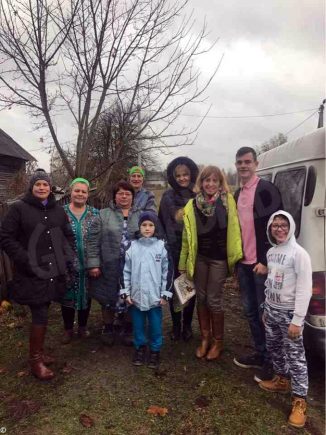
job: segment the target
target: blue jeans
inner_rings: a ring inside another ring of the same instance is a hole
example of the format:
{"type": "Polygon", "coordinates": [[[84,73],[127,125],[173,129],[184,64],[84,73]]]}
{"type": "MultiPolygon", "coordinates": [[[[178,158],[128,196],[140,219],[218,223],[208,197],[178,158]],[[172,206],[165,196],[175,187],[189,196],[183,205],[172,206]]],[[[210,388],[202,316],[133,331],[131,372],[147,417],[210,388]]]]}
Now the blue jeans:
{"type": "Polygon", "coordinates": [[[161,306],[153,308],[147,311],[141,311],[133,305],[131,308],[131,314],[133,326],[134,344],[137,350],[141,346],[146,345],[148,341],[146,335],[146,319],[148,319],[148,327],[150,342],[150,347],[151,351],[158,352],[161,348],[163,340],[162,333],[162,310],[161,306]]]}
{"type": "Polygon", "coordinates": [[[265,330],[262,321],[262,311],[260,307],[265,300],[265,283],[267,276],[265,275],[258,275],[253,272],[254,264],[246,264],[238,263],[237,267],[241,299],[243,307],[244,313],[248,321],[256,352],[262,355],[265,360],[267,357],[265,335],[265,330]]]}

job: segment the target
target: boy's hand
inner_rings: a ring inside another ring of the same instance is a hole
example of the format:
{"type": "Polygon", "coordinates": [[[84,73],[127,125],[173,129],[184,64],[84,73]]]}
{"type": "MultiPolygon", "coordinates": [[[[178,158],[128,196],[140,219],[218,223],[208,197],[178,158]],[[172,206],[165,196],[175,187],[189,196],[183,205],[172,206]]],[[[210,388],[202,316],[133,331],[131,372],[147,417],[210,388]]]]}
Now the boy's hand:
{"type": "Polygon", "coordinates": [[[167,304],[167,300],[163,298],[161,298],[160,301],[160,305],[163,306],[167,304]]]}
{"type": "Polygon", "coordinates": [[[253,272],[258,275],[266,275],[268,272],[268,268],[264,265],[261,263],[257,263],[253,269],[253,272]]]}
{"type": "Polygon", "coordinates": [[[291,323],[289,326],[288,330],[288,334],[289,338],[293,340],[298,338],[299,337],[300,337],[302,329],[300,326],[295,325],[291,323]]]}
{"type": "Polygon", "coordinates": [[[128,305],[132,305],[133,303],[133,302],[130,296],[127,296],[126,301],[128,305]]]}

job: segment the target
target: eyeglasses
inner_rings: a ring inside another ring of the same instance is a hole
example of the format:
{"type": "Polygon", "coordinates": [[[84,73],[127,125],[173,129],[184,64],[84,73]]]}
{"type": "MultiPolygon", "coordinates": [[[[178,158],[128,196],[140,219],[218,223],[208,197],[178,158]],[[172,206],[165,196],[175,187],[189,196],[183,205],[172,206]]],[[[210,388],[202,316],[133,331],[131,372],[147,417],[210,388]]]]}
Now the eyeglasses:
{"type": "Polygon", "coordinates": [[[128,192],[117,192],[116,195],[119,196],[124,196],[128,197],[132,196],[132,193],[128,192]]]}
{"type": "Polygon", "coordinates": [[[290,227],[286,224],[279,224],[281,225],[276,224],[272,224],[271,227],[273,230],[277,230],[280,229],[284,231],[288,230],[289,228],[290,227]]]}

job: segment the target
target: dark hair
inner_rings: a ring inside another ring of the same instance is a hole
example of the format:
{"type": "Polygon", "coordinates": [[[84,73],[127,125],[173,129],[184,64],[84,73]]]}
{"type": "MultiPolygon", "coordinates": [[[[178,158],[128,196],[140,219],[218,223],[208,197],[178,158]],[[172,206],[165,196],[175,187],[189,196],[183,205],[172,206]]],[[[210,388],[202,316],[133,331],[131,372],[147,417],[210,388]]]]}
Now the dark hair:
{"type": "Polygon", "coordinates": [[[242,147],[237,151],[236,155],[236,159],[248,153],[252,153],[255,162],[256,160],[257,162],[257,154],[255,150],[253,148],[249,147],[242,147]]]}
{"type": "Polygon", "coordinates": [[[130,191],[132,195],[132,200],[134,200],[135,193],[134,189],[130,183],[124,180],[120,180],[120,181],[116,183],[113,187],[112,192],[113,201],[115,204],[115,199],[117,192],[121,189],[128,191],[130,191]]]}
{"type": "Polygon", "coordinates": [[[273,223],[276,218],[280,218],[286,221],[287,221],[287,222],[290,227],[290,222],[288,218],[283,214],[282,213],[274,215],[273,220],[273,222],[272,220],[273,223]]]}

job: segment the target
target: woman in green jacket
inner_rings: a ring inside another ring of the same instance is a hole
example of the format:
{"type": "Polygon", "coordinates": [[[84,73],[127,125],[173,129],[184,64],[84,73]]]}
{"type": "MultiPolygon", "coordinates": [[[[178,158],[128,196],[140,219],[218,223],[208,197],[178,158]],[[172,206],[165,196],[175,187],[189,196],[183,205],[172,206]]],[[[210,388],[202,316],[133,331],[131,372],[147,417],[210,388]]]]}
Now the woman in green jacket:
{"type": "Polygon", "coordinates": [[[198,177],[196,185],[197,196],[190,200],[184,208],[184,225],[179,266],[180,273],[186,272],[188,277],[194,280],[197,296],[197,309],[202,339],[201,344],[196,351],[196,357],[201,358],[206,357],[207,360],[214,360],[219,358],[223,349],[224,321],[224,314],[222,304],[224,283],[228,273],[232,273],[235,265],[242,257],[242,252],[240,228],[235,203],[223,174],[220,169],[215,166],[206,166],[198,177]]]}

